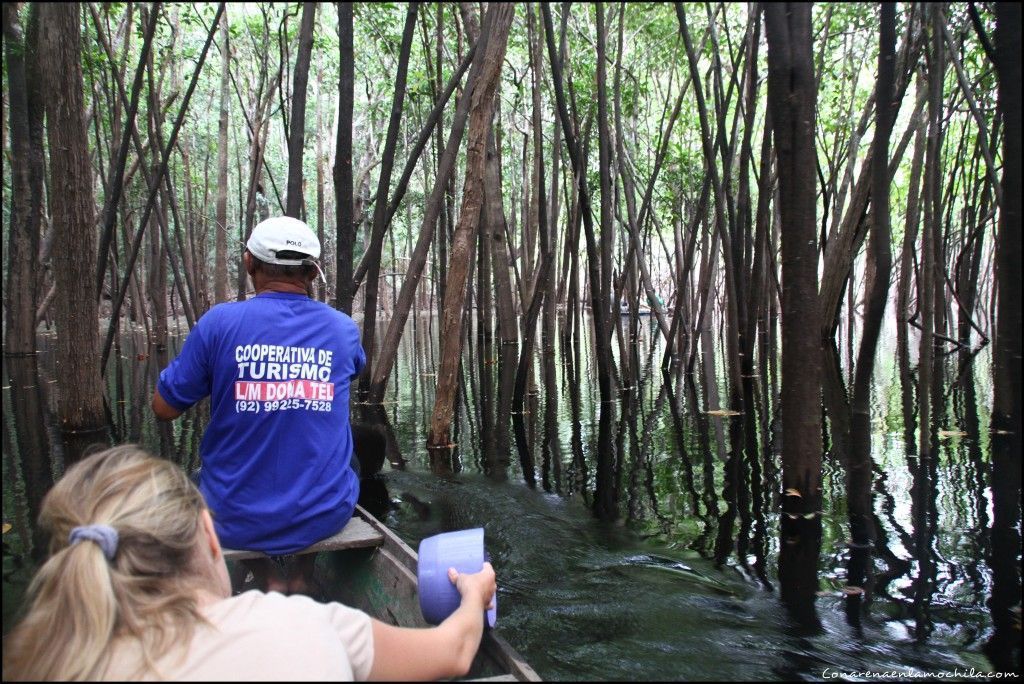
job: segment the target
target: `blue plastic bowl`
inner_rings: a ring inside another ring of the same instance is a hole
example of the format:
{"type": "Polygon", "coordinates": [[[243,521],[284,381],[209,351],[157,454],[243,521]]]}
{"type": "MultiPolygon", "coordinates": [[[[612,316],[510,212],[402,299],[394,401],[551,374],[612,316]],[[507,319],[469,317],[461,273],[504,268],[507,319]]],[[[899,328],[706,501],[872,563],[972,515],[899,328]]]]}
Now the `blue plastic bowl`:
{"type": "MultiPolygon", "coordinates": [[[[461,598],[456,588],[449,579],[447,574],[448,568],[453,567],[460,573],[475,573],[481,571],[487,556],[484,547],[484,528],[474,528],[435,535],[421,540],[418,551],[418,574],[420,607],[425,620],[430,624],[436,625],[441,623],[459,607],[461,598]]],[[[496,621],[496,595],[495,607],[486,611],[486,623],[493,628],[496,621]]]]}

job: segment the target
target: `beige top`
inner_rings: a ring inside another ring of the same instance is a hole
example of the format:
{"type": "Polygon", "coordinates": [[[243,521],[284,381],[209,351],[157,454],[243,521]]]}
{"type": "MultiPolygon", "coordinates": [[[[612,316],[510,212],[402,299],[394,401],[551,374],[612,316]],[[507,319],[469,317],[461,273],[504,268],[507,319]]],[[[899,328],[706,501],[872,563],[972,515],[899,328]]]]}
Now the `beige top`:
{"type": "Polygon", "coordinates": [[[347,681],[367,679],[373,662],[374,650],[371,621],[367,613],[336,603],[321,604],[305,596],[285,596],[276,592],[267,594],[253,590],[209,605],[202,611],[211,624],[199,624],[190,643],[174,649],[156,662],[158,671],[138,671],[138,653],[127,644],[114,648],[104,679],[122,680],[128,678],[204,681],[265,681],[270,680],[347,681]]]}

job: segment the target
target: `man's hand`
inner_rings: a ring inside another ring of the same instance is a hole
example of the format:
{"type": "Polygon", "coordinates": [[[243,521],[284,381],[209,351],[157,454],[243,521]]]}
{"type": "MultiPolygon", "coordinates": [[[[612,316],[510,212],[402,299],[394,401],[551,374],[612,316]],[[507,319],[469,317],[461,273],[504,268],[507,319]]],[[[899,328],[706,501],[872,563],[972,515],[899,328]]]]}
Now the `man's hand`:
{"type": "Polygon", "coordinates": [[[160,394],[158,389],[155,389],[153,395],[151,404],[153,412],[159,420],[165,421],[169,421],[179,417],[182,413],[167,403],[160,394]]]}

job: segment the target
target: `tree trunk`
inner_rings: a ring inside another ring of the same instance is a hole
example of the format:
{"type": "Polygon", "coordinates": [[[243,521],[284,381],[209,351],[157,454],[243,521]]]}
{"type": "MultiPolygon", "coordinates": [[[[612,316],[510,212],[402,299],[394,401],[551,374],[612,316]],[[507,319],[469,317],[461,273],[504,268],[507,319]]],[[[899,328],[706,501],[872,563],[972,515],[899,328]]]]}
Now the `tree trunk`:
{"type": "Polygon", "coordinates": [[[927,9],[931,43],[928,55],[928,101],[929,123],[924,173],[923,220],[921,280],[918,292],[918,300],[922,316],[919,362],[920,444],[919,453],[925,459],[933,452],[931,389],[934,369],[936,322],[936,290],[942,287],[936,260],[937,244],[941,238],[939,223],[941,219],[941,190],[939,186],[942,164],[941,151],[942,147],[943,87],[945,72],[943,43],[940,30],[941,18],[936,16],[941,10],[940,5],[929,5],[927,9]]]}
{"type": "Polygon", "coordinates": [[[821,499],[820,346],[815,332],[818,315],[814,159],[814,106],[816,97],[810,50],[810,5],[766,5],[766,25],[769,49],[769,97],[779,170],[782,245],[783,379],[784,489],[797,491],[800,496],[785,496],[784,511],[799,514],[820,512],[821,499]]]}
{"type": "Polygon", "coordinates": [[[214,274],[214,302],[219,303],[227,302],[227,233],[228,227],[227,207],[228,185],[228,142],[229,108],[230,54],[227,11],[220,20],[222,70],[220,86],[220,105],[218,131],[218,178],[216,202],[216,219],[214,274]]]}
{"type": "Polygon", "coordinates": [[[57,323],[56,356],[59,420],[65,443],[65,463],[71,463],[82,457],[85,446],[94,441],[106,441],[103,402],[103,385],[100,374],[98,300],[93,259],[96,253],[95,212],[84,112],[80,41],[80,9],[77,3],[43,5],[40,10],[40,50],[47,118],[47,137],[50,150],[61,151],[50,158],[50,209],[56,233],[52,257],[57,288],[55,315],[57,323]]]}
{"type": "Polygon", "coordinates": [[[299,42],[296,59],[292,95],[292,110],[288,131],[288,174],[285,215],[296,218],[304,218],[303,183],[303,151],[305,135],[305,117],[308,76],[311,59],[316,2],[304,2],[299,34],[299,42]]]}
{"type": "Polygon", "coordinates": [[[996,244],[996,286],[998,290],[998,308],[996,312],[995,341],[993,354],[994,372],[993,430],[1011,432],[1021,438],[1022,422],[1021,369],[1022,348],[1021,335],[1021,192],[1021,83],[1020,6],[1012,3],[997,3],[997,68],[999,83],[999,108],[1004,117],[1003,160],[1003,203],[1000,207],[999,229],[996,244]]]}
{"type": "Polygon", "coordinates": [[[161,201],[151,216],[148,232],[149,240],[149,266],[147,274],[147,295],[150,301],[150,309],[153,319],[152,335],[149,342],[159,350],[166,350],[168,329],[167,290],[167,263],[168,251],[161,241],[161,226],[166,225],[167,215],[166,204],[161,201]]]}
{"type": "MultiPolygon", "coordinates": [[[[867,289],[863,328],[855,372],[848,434],[839,438],[849,446],[846,462],[847,505],[852,543],[847,581],[849,586],[862,587],[865,582],[869,560],[868,552],[874,540],[873,510],[870,486],[872,479],[870,395],[875,356],[888,297],[892,257],[891,252],[888,158],[889,139],[893,125],[893,90],[896,30],[895,4],[887,2],[881,4],[878,67],[876,90],[876,115],[871,174],[871,227],[865,280],[867,289]]],[[[860,593],[847,596],[847,612],[858,617],[862,599],[860,593]]]]}
{"type": "MultiPolygon", "coordinates": [[[[117,161],[111,167],[110,187],[107,191],[104,203],[103,222],[99,247],[96,276],[97,284],[97,296],[102,288],[110,245],[113,238],[117,207],[124,187],[124,170],[127,158],[131,131],[135,123],[137,108],[145,66],[151,58],[149,50],[159,14],[155,5],[150,14],[145,31],[143,42],[125,118],[121,143],[118,149],[117,161]]],[[[93,18],[97,25],[97,31],[100,25],[98,15],[94,14],[93,18]]],[[[113,56],[111,52],[110,57],[113,63],[113,56]]],[[[128,50],[123,54],[127,57],[128,50]]]]}
{"type": "MultiPolygon", "coordinates": [[[[909,347],[908,325],[913,316],[910,305],[910,288],[912,282],[919,282],[915,272],[915,259],[916,245],[919,227],[921,188],[921,177],[925,148],[926,122],[922,120],[915,125],[915,139],[911,165],[903,243],[901,250],[900,269],[897,286],[896,314],[897,318],[897,342],[902,357],[908,357],[907,351],[909,347]]],[[[918,85],[923,88],[923,84],[918,85]]]]}
{"type": "Polygon", "coordinates": [[[5,60],[8,82],[11,159],[11,219],[8,249],[8,268],[6,288],[6,334],[4,342],[4,355],[35,355],[36,310],[38,297],[37,274],[41,226],[42,182],[42,140],[33,134],[34,120],[41,123],[42,115],[38,100],[29,96],[29,89],[39,87],[28,79],[28,74],[37,72],[36,46],[27,44],[21,28],[16,4],[7,2],[3,7],[5,60]]]}
{"type": "Polygon", "coordinates": [[[1019,622],[1013,614],[1021,592],[1020,566],[1016,561],[1021,542],[1019,530],[1022,434],[1021,359],[1021,274],[1019,262],[1021,249],[1021,5],[1001,2],[996,4],[996,66],[999,86],[998,105],[1004,120],[1002,196],[995,260],[998,298],[994,352],[994,397],[992,413],[992,480],[994,513],[992,531],[993,586],[990,603],[995,631],[985,650],[995,665],[1004,670],[1020,670],[1019,622]]]}
{"type": "Polygon", "coordinates": [[[518,329],[509,268],[510,263],[506,238],[507,229],[502,196],[502,177],[495,137],[495,131],[493,126],[489,137],[485,175],[485,217],[486,237],[491,243],[495,300],[500,340],[502,344],[515,344],[518,340],[518,329]]]}
{"type": "Polygon", "coordinates": [[[100,356],[101,374],[105,368],[116,329],[119,312],[124,299],[130,274],[134,266],[141,244],[146,224],[154,206],[159,187],[167,168],[170,155],[173,150],[191,98],[214,36],[220,16],[225,8],[222,2],[214,16],[214,23],[207,37],[191,80],[184,96],[167,145],[161,151],[161,155],[156,176],[153,180],[154,186],[149,189],[147,201],[139,222],[139,227],[128,249],[124,280],[113,300],[111,312],[111,319],[100,356]]]}
{"type": "Polygon", "coordinates": [[[995,630],[983,649],[997,668],[1006,671],[1020,671],[1019,607],[1021,591],[1019,555],[1021,546],[1020,525],[1021,514],[1020,501],[1022,440],[1021,353],[1021,164],[1021,7],[1017,3],[999,2],[996,6],[996,66],[998,81],[998,106],[1004,120],[1002,195],[995,260],[998,298],[994,351],[994,399],[992,413],[992,499],[994,512],[992,528],[991,561],[993,584],[989,605],[995,630]]]}
{"type": "MultiPolygon", "coordinates": [[[[606,33],[604,25],[604,12],[603,3],[596,3],[597,57],[596,73],[598,104],[599,177],[601,194],[600,215],[600,264],[599,299],[601,307],[610,313],[609,324],[602,334],[610,336],[612,328],[611,324],[619,310],[619,302],[612,302],[611,276],[612,266],[612,253],[614,244],[611,170],[612,140],[609,126],[611,121],[607,105],[606,68],[606,33]]],[[[598,283],[592,283],[591,287],[598,287],[598,283]]]]}
{"type": "Polygon", "coordinates": [[[359,396],[364,399],[368,395],[375,354],[376,320],[378,305],[378,282],[384,234],[387,227],[386,220],[387,201],[405,94],[407,72],[412,40],[415,30],[418,3],[413,2],[408,5],[399,58],[389,125],[383,153],[374,209],[371,239],[364,258],[368,264],[364,294],[362,339],[367,362],[360,377],[359,396]]]}
{"type": "MultiPolygon", "coordinates": [[[[502,190],[502,177],[498,147],[498,128],[492,120],[488,138],[487,157],[485,170],[484,209],[481,237],[489,241],[494,284],[495,306],[501,344],[514,344],[518,342],[518,328],[509,269],[509,246],[506,239],[507,225],[504,210],[502,190]]],[[[464,2],[459,8],[469,20],[465,22],[470,37],[476,44],[479,39],[473,13],[464,2]]],[[[500,111],[500,95],[495,104],[495,121],[500,111]]]]}
{"type": "MultiPolygon", "coordinates": [[[[533,26],[534,20],[533,9],[528,7],[528,18],[531,70],[532,74],[531,83],[533,105],[532,124],[534,131],[534,154],[537,173],[536,184],[537,192],[535,204],[537,209],[538,235],[540,244],[539,265],[522,326],[523,336],[513,396],[513,409],[520,413],[523,409],[527,382],[532,366],[536,326],[545,294],[548,293],[553,256],[546,205],[540,103],[540,57],[539,42],[533,26]]],[[[552,395],[548,400],[555,400],[552,395]]]]}
{"type": "MultiPolygon", "coordinates": [[[[368,400],[373,402],[382,401],[389,375],[394,365],[403,330],[414,301],[417,288],[428,258],[431,244],[436,234],[439,247],[444,240],[445,222],[441,214],[454,169],[469,112],[472,94],[476,89],[484,57],[482,48],[487,39],[484,33],[474,48],[475,54],[467,78],[464,92],[456,108],[447,142],[438,164],[438,169],[430,196],[426,200],[420,233],[408,264],[403,282],[386,332],[381,345],[379,358],[373,371],[368,400]]],[[[443,252],[439,249],[435,264],[443,264],[443,252]]],[[[436,278],[434,283],[441,285],[436,278]]]]}
{"type": "Polygon", "coordinates": [[[888,148],[893,122],[893,93],[895,46],[895,7],[893,3],[881,3],[880,41],[876,90],[876,126],[874,135],[871,174],[871,233],[868,252],[866,304],[861,341],[856,366],[852,406],[855,424],[867,429],[857,436],[868,440],[865,456],[870,457],[870,384],[874,366],[874,359],[888,296],[892,257],[889,200],[888,148]]]}
{"type": "Polygon", "coordinates": [[[783,600],[798,619],[805,623],[816,623],[814,605],[821,534],[822,470],[821,389],[821,350],[819,342],[819,310],[817,281],[815,149],[815,112],[816,90],[811,51],[811,5],[798,3],[768,4],[764,7],[768,54],[768,97],[778,165],[781,226],[782,306],[783,317],[781,410],[784,445],[782,458],[783,482],[782,552],[778,561],[783,600]]]}
{"type": "MultiPolygon", "coordinates": [[[[843,216],[837,233],[829,237],[821,278],[819,312],[822,339],[828,339],[834,336],[842,304],[842,297],[847,285],[854,259],[864,239],[866,222],[862,220],[866,211],[869,193],[871,163],[865,163],[852,190],[848,207],[843,216]]],[[[918,41],[913,40],[908,25],[908,31],[895,62],[896,64],[892,115],[895,120],[912,75],[919,51],[918,41]]],[[[889,161],[890,177],[894,171],[894,164],[898,164],[910,137],[905,135],[889,161]]],[[[915,118],[919,107],[923,106],[923,92],[919,91],[919,97],[915,107],[915,118]]],[[[873,159],[875,146],[873,142],[866,156],[866,160],[873,159]]],[[[873,91],[868,104],[876,100],[876,95],[873,91]]],[[[865,115],[869,112],[866,106],[865,115]]]]}
{"type": "Polygon", "coordinates": [[[339,21],[338,25],[339,43],[339,81],[338,124],[333,174],[336,209],[336,250],[337,254],[336,298],[335,307],[351,315],[353,292],[352,275],[355,232],[353,220],[352,126],[354,98],[353,3],[341,1],[338,5],[339,21]]]}
{"type": "MultiPolygon", "coordinates": [[[[610,406],[615,369],[610,347],[610,331],[614,328],[607,319],[611,313],[610,302],[600,300],[600,256],[594,232],[590,195],[587,185],[583,161],[587,155],[580,148],[580,139],[573,127],[569,114],[563,82],[561,62],[557,57],[554,41],[554,32],[549,5],[541,4],[554,91],[563,133],[571,165],[575,170],[580,206],[580,212],[586,237],[589,284],[595,340],[597,351],[599,393],[603,407],[610,406]]],[[[610,445],[611,439],[601,432],[599,436],[599,444],[610,445]]],[[[569,288],[572,297],[576,297],[578,292],[574,282],[569,288]]],[[[599,421],[599,426],[610,428],[610,421],[599,421]]]]}
{"type": "Polygon", "coordinates": [[[427,443],[429,447],[446,447],[449,443],[449,432],[454,412],[454,400],[458,385],[458,371],[461,352],[463,311],[467,278],[483,199],[483,181],[486,159],[487,139],[494,107],[494,98],[507,45],[508,36],[515,8],[510,5],[491,3],[484,21],[489,27],[489,35],[478,87],[473,90],[470,113],[467,146],[466,179],[463,191],[463,201],[452,245],[441,325],[441,349],[435,402],[427,443]]]}

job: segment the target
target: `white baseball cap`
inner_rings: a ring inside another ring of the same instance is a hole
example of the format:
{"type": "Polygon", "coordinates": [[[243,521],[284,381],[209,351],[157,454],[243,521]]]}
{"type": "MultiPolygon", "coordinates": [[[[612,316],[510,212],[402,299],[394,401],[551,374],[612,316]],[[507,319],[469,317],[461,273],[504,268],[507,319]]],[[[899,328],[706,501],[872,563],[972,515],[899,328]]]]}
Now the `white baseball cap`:
{"type": "Polygon", "coordinates": [[[258,259],[264,263],[286,266],[298,266],[308,264],[310,259],[316,260],[320,256],[321,248],[316,235],[305,222],[287,216],[280,216],[267,219],[255,226],[246,244],[247,249],[258,259]],[[277,257],[278,252],[294,252],[309,256],[307,259],[282,259],[277,257]]]}

